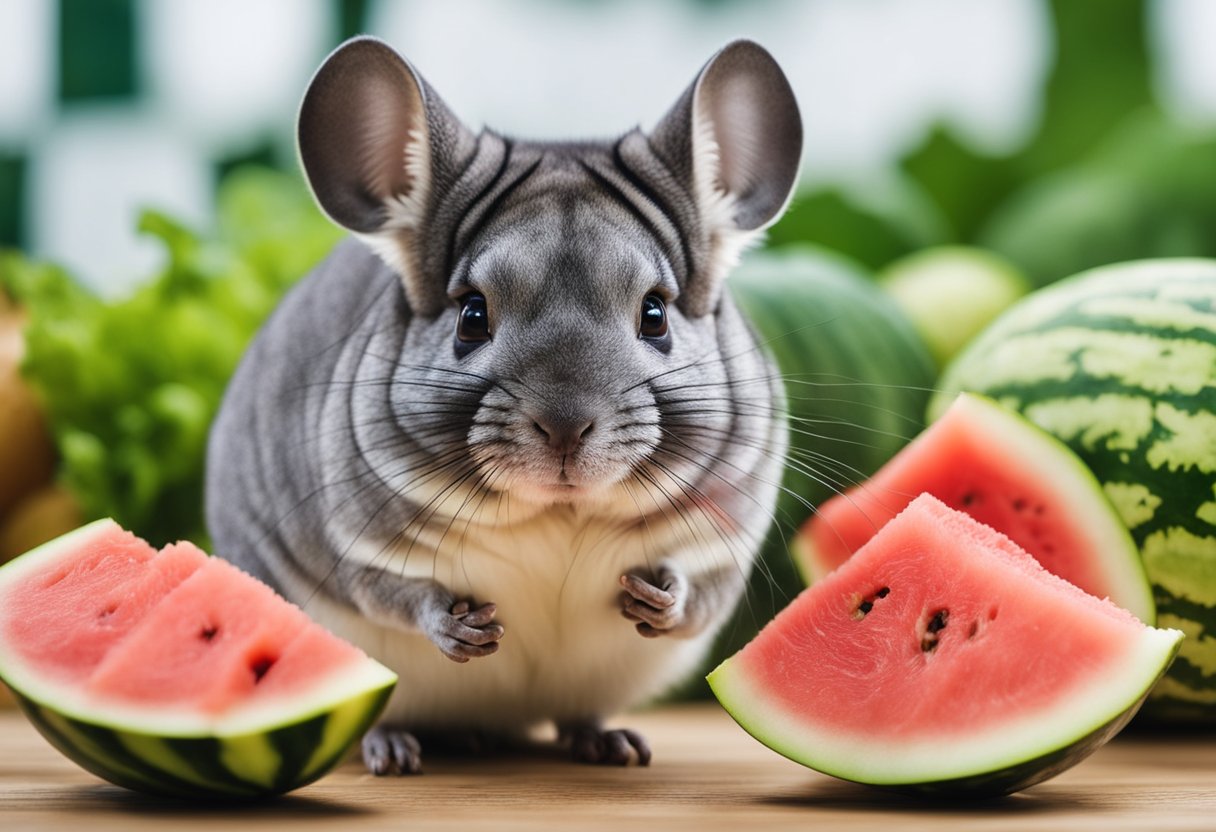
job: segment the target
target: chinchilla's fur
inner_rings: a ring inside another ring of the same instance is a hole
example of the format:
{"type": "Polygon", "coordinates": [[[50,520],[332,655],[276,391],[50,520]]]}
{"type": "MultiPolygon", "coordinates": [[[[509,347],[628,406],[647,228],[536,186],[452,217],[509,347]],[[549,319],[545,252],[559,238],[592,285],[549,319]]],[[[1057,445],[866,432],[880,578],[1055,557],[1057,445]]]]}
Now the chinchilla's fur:
{"type": "Polygon", "coordinates": [[[600,719],[654,696],[693,670],[739,599],[774,505],[786,442],[780,381],[722,284],[742,247],[781,213],[794,183],[802,129],[790,86],[768,53],[752,42],[733,42],[713,57],[653,132],[634,130],[610,141],[551,144],[467,131],[410,65],[381,41],[361,37],[340,46],[317,72],[301,108],[298,145],[309,180],[322,209],[355,234],[288,295],[253,343],[230,386],[211,437],[206,513],[217,551],[306,608],[316,619],[400,673],[400,681],[382,723],[364,739],[364,760],[377,774],[418,769],[417,733],[519,733],[544,720],[556,723],[580,760],[617,763],[650,757],[644,740],[629,730],[603,731],[600,719]]]}

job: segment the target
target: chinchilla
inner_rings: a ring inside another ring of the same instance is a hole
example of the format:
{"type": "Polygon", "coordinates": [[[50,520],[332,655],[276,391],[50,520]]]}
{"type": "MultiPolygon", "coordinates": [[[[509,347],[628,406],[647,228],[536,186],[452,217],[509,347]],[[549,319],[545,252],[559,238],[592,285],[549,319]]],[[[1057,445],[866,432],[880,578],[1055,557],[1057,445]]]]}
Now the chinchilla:
{"type": "Polygon", "coordinates": [[[517,735],[551,721],[579,761],[616,764],[649,761],[648,743],[634,731],[605,729],[601,720],[660,694],[695,669],[739,600],[774,508],[787,440],[781,380],[722,284],[742,249],[783,212],[798,171],[803,129],[791,87],[772,57],[754,42],[734,41],[713,56],[653,130],[634,129],[608,141],[530,142],[463,126],[410,64],[380,40],[361,36],[328,56],[309,86],[298,119],[299,152],[313,193],[327,215],[354,234],[287,295],[250,346],[227,391],[210,439],[205,508],[217,551],[306,609],[315,619],[395,670],[401,679],[380,723],[363,738],[363,760],[377,774],[418,771],[421,736],[517,735]]]}

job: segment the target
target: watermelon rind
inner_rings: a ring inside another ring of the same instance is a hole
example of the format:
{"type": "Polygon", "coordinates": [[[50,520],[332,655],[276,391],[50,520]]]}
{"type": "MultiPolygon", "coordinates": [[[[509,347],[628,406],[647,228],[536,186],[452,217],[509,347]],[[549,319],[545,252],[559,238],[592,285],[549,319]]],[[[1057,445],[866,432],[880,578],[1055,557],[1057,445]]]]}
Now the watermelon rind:
{"type": "MultiPolygon", "coordinates": [[[[1143,623],[1153,625],[1157,619],[1152,587],[1135,543],[1094,474],[1066,444],[1019,414],[982,395],[964,392],[957,395],[950,407],[963,411],[971,423],[983,426],[985,436],[998,443],[1014,457],[1032,462],[1042,491],[1037,497],[1050,501],[1054,510],[1071,519],[1091,543],[1091,550],[1109,584],[1109,599],[1136,615],[1143,623]]],[[[822,577],[828,571],[815,551],[809,534],[804,532],[794,541],[794,557],[810,583],[822,577]]]]}
{"type": "MultiPolygon", "coordinates": [[[[349,666],[308,690],[214,716],[172,707],[129,706],[107,700],[102,702],[66,685],[42,677],[0,639],[0,675],[35,728],[56,748],[87,770],[117,785],[150,793],[188,798],[250,799],[284,793],[318,779],[336,766],[382,711],[396,683],[397,675],[369,657],[349,666]]],[[[67,557],[94,536],[112,533],[114,522],[101,519],[47,543],[0,568],[0,592],[27,574],[48,569],[57,559],[67,557]]]]}
{"type": "Polygon", "coordinates": [[[1033,294],[1008,309],[946,368],[928,412],[932,419],[942,412],[959,389],[991,396],[1065,441],[1096,475],[1132,533],[1153,584],[1160,624],[1185,631],[1188,637],[1170,671],[1149,697],[1143,716],[1162,721],[1216,723],[1216,439],[1216,259],[1174,258],[1129,262],[1085,271],[1033,294]]]}
{"type": "Polygon", "coordinates": [[[370,727],[391,694],[392,684],[349,697],[336,706],[318,706],[313,712],[238,733],[222,730],[186,734],[144,730],[106,716],[82,718],[24,694],[20,688],[12,687],[16,700],[36,729],[55,747],[87,771],[118,785],[143,792],[191,799],[208,798],[250,799],[282,794],[313,782],[337,766],[345,757],[352,744],[370,727]]]}
{"type": "Polygon", "coordinates": [[[725,709],[742,728],[769,748],[796,762],[840,779],[916,794],[973,798],[1009,794],[1054,776],[1099,748],[1129,721],[1173,660],[1184,635],[1179,631],[1145,628],[1113,671],[1071,691],[1050,705],[1000,723],[991,729],[928,739],[891,741],[843,726],[834,731],[808,722],[805,715],[791,710],[759,686],[735,658],[726,660],[708,676],[709,684],[725,709]]]}

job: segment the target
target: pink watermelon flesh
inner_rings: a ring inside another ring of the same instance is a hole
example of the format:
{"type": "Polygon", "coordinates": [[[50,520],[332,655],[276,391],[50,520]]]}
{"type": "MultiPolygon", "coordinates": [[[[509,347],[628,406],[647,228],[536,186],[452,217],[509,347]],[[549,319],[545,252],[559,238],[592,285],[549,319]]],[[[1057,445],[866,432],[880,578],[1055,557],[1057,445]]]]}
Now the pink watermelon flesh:
{"type": "Polygon", "coordinates": [[[1123,657],[1128,639],[1145,628],[1133,615],[1050,574],[1011,540],[927,495],[916,500],[850,561],[805,592],[736,657],[784,706],[825,724],[850,724],[889,738],[968,731],[1009,713],[1010,708],[1033,711],[1123,657]]]}
{"type": "Polygon", "coordinates": [[[366,660],[362,652],[312,623],[302,611],[279,597],[271,589],[226,562],[209,557],[189,543],[174,543],[160,552],[114,524],[106,522],[45,570],[19,580],[0,601],[0,632],[23,662],[45,678],[83,688],[98,699],[138,705],[167,706],[218,715],[238,704],[247,705],[282,694],[294,693],[348,664],[366,660]]]}
{"type": "Polygon", "coordinates": [[[205,563],[208,557],[194,547],[172,547],[158,557],[155,548],[115,525],[103,529],[82,544],[79,556],[57,563],[48,573],[32,575],[12,590],[4,600],[3,637],[6,643],[17,646],[23,659],[59,681],[82,682],[95,669],[105,655],[132,630],[163,597],[205,563]]]}
{"type": "Polygon", "coordinates": [[[1022,788],[1071,765],[1110,738],[1132,714],[1171,659],[1183,634],[1145,626],[1132,614],[1053,575],[1009,539],[928,495],[919,496],[842,566],[803,592],[747,645],[708,677],[719,700],[750,733],[790,758],[840,777],[885,785],[1001,793],[1022,788]]]}
{"type": "MultiPolygon", "coordinates": [[[[997,404],[969,397],[959,400],[940,419],[908,445],[867,482],[825,502],[799,533],[800,556],[811,561],[810,572],[820,576],[839,566],[921,493],[929,493],[948,505],[1005,534],[1051,572],[1099,597],[1111,597],[1151,622],[1151,602],[1145,582],[1132,580],[1130,592],[1115,582],[1109,562],[1110,548],[1092,537],[1092,525],[1070,511],[1078,489],[1043,470],[1043,456],[1067,452],[1063,447],[1030,453],[1020,444],[1005,442],[1001,427],[1020,417],[998,412],[997,404]]],[[[1133,560],[1128,540],[1128,568],[1140,570],[1133,560]]],[[[1016,430],[1039,431],[1027,423],[1016,430]]]]}

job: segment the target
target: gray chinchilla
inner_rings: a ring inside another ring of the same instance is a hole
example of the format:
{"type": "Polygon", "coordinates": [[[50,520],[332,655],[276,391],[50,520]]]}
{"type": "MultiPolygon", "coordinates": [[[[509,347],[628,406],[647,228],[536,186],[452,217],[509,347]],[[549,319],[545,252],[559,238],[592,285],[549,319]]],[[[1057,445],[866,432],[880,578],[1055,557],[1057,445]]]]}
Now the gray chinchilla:
{"type": "Polygon", "coordinates": [[[376,774],[416,772],[421,759],[416,735],[513,735],[552,721],[579,761],[620,764],[649,761],[647,742],[633,731],[603,729],[601,719],[653,697],[692,672],[740,598],[774,506],[787,441],[781,380],[722,284],[742,249],[783,211],[798,171],[803,129],[790,85],[770,55],[753,42],[735,41],[716,53],[651,133],[635,129],[611,141],[533,142],[465,128],[409,63],[378,39],[349,40],[328,57],[306,92],[299,118],[299,150],[310,185],[324,212],[354,234],[284,299],[244,356],[213,428],[208,458],[207,519],[218,553],[269,583],[324,625],[397,671],[401,679],[381,723],[364,737],[363,760],[376,774]]]}

